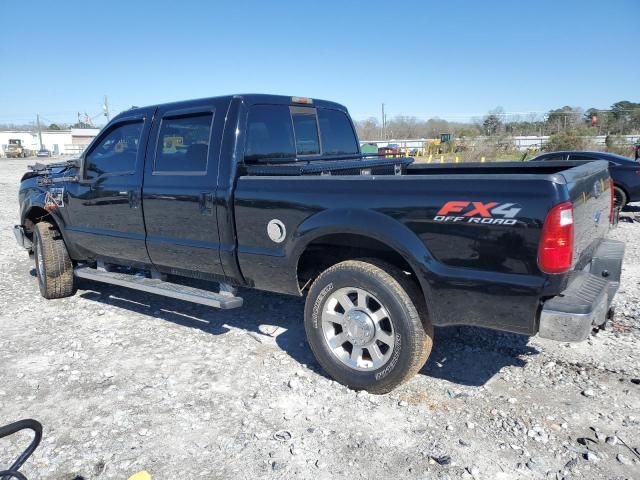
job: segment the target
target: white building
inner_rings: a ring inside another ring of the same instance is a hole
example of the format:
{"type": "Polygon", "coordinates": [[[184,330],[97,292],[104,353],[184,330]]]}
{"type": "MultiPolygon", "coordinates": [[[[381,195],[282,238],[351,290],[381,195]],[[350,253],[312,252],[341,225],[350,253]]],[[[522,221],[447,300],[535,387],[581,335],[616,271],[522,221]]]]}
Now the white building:
{"type": "MultiPolygon", "coordinates": [[[[52,152],[53,155],[79,155],[84,149],[93,139],[99,133],[100,129],[72,129],[63,130],[43,130],[41,134],[42,136],[42,147],[52,152]]],[[[4,155],[6,148],[9,143],[9,139],[20,139],[22,144],[27,148],[31,150],[36,151],[40,149],[40,139],[37,131],[26,131],[2,130],[0,133],[0,155],[4,155]]]]}

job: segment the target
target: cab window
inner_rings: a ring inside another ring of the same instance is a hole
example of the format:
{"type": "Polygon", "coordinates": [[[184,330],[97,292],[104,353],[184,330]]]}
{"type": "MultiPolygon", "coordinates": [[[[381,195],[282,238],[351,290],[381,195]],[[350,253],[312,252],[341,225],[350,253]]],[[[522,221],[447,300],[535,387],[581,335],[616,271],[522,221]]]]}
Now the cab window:
{"type": "Polygon", "coordinates": [[[283,162],[295,161],[297,157],[308,156],[354,154],[359,152],[355,134],[348,118],[344,113],[337,110],[309,107],[277,105],[255,105],[248,111],[247,134],[245,148],[245,162],[250,163],[261,161],[283,162]]]}
{"type": "Polygon", "coordinates": [[[245,152],[245,161],[250,163],[262,160],[266,161],[291,160],[295,159],[296,153],[292,123],[289,109],[282,105],[256,105],[251,108],[248,114],[246,147],[245,152]]]}
{"type": "Polygon", "coordinates": [[[297,155],[320,155],[320,145],[316,115],[316,108],[290,107],[296,142],[296,149],[297,155]]]}
{"type": "Polygon", "coordinates": [[[323,154],[328,155],[346,155],[359,153],[355,135],[350,122],[346,114],[338,110],[318,108],[318,118],[320,126],[323,154]]]}
{"type": "Polygon", "coordinates": [[[179,116],[171,116],[163,118],[160,129],[156,149],[156,155],[154,173],[205,173],[207,169],[207,162],[210,136],[213,117],[213,112],[206,112],[179,116]]]}
{"type": "Polygon", "coordinates": [[[90,152],[85,159],[85,178],[92,179],[107,174],[122,174],[135,172],[136,162],[140,140],[143,128],[143,120],[124,123],[117,125],[110,129],[106,134],[90,152]]]}

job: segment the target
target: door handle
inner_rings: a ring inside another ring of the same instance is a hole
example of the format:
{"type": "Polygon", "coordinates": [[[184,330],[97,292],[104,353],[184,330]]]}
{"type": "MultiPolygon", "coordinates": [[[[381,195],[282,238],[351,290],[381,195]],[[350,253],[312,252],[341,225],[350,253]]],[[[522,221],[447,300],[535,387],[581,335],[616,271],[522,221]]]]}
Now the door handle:
{"type": "Polygon", "coordinates": [[[128,199],[130,208],[138,208],[140,204],[140,193],[136,190],[132,190],[128,191],[128,199]]]}
{"type": "Polygon", "coordinates": [[[213,197],[213,193],[205,192],[200,194],[199,201],[200,214],[204,215],[213,215],[213,208],[214,204],[213,197]]]}

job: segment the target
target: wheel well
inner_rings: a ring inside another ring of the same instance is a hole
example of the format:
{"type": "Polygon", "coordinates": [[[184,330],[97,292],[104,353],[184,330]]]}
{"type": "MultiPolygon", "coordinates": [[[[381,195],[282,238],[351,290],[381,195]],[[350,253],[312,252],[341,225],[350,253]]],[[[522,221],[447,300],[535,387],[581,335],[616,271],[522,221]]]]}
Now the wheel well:
{"type": "Polygon", "coordinates": [[[627,190],[626,189],[626,188],[619,184],[616,184],[614,181],[614,188],[616,188],[616,187],[623,191],[626,197],[629,202],[630,198],[627,190]]]}
{"type": "Polygon", "coordinates": [[[314,239],[307,247],[298,260],[297,275],[300,291],[306,290],[320,273],[332,266],[346,260],[362,258],[375,258],[391,264],[410,274],[421,292],[421,287],[413,269],[403,256],[383,242],[363,235],[353,234],[331,234],[314,239]]]}
{"type": "Polygon", "coordinates": [[[34,206],[28,212],[24,222],[25,233],[31,240],[33,237],[33,233],[35,226],[35,224],[39,222],[48,217],[51,221],[55,222],[48,211],[41,207],[34,206]]]}

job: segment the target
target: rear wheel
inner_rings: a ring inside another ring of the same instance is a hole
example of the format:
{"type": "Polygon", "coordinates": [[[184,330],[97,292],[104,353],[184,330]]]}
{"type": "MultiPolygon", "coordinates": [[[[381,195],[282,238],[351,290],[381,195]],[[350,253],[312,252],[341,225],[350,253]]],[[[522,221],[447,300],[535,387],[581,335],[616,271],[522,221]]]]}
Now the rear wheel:
{"type": "Polygon", "coordinates": [[[614,186],[614,206],[621,208],[622,208],[627,204],[628,200],[626,193],[620,188],[621,187],[614,186]]]}
{"type": "Polygon", "coordinates": [[[53,224],[49,222],[43,221],[36,224],[34,230],[34,256],[39,288],[42,296],[47,299],[53,299],[71,296],[75,293],[73,266],[72,262],[61,234],[53,224]]]}
{"type": "Polygon", "coordinates": [[[420,292],[401,270],[392,265],[372,260],[352,260],[339,263],[322,273],[311,286],[305,306],[305,329],[310,346],[319,363],[333,379],[351,388],[367,390],[372,393],[386,393],[410,378],[417,373],[427,360],[432,346],[433,328],[424,314],[422,319],[418,308],[423,302],[420,292]]]}

